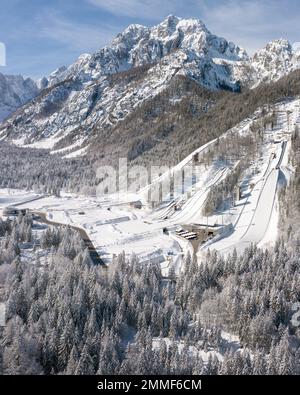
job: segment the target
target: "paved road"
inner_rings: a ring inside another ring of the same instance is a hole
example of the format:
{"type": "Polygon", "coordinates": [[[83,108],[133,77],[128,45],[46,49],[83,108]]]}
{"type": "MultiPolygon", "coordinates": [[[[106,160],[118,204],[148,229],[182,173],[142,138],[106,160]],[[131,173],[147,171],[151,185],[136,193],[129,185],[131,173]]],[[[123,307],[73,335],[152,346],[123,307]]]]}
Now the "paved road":
{"type": "Polygon", "coordinates": [[[34,201],[40,200],[45,198],[47,196],[45,195],[40,195],[42,196],[37,196],[21,202],[15,203],[15,204],[13,203],[7,207],[17,207],[25,204],[30,203],[34,201]]]}
{"type": "Polygon", "coordinates": [[[73,229],[79,232],[80,235],[89,251],[90,256],[92,261],[95,265],[101,265],[105,267],[107,267],[103,261],[102,260],[99,254],[95,248],[92,242],[85,231],[81,228],[74,226],[51,221],[46,218],[46,214],[45,213],[32,211],[32,213],[36,216],[35,220],[42,223],[49,225],[56,226],[69,226],[73,229]]]}

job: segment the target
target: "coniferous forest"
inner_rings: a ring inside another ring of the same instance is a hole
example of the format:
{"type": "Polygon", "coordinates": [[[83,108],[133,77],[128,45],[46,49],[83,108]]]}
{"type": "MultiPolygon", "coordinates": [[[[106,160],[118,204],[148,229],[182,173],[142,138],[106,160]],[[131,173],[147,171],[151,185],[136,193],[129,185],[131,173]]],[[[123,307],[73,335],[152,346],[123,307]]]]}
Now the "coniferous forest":
{"type": "Polygon", "coordinates": [[[91,376],[102,384],[108,376],[167,376],[167,385],[174,380],[168,376],[198,376],[197,381],[222,382],[225,376],[299,376],[300,371],[300,81],[299,2],[278,0],[256,1],[216,0],[212,2],[189,0],[183,2],[134,0],[34,1],[3,1],[1,5],[0,68],[0,376],[39,376],[54,383],[65,376],[91,376]],[[231,41],[215,34],[209,28],[229,35],[231,41]],[[174,16],[174,10],[183,13],[184,17],[174,16]],[[243,48],[248,36],[249,51],[243,48]],[[198,17],[208,19],[209,27],[198,17]]]}
{"type": "MultiPolygon", "coordinates": [[[[0,221],[1,250],[0,257],[0,283],[1,297],[7,304],[7,324],[1,331],[1,374],[169,374],[246,375],[300,374],[300,335],[298,327],[292,324],[293,306],[300,298],[300,275],[299,260],[300,237],[297,219],[300,215],[298,200],[300,182],[298,166],[293,178],[280,195],[281,215],[281,233],[274,249],[260,250],[253,246],[239,256],[234,252],[225,259],[212,251],[200,263],[190,256],[186,256],[185,271],[177,278],[164,278],[158,265],[141,265],[134,255],[129,262],[122,253],[108,269],[93,265],[77,233],[68,227],[57,230],[45,229],[35,241],[49,252],[43,262],[36,256],[29,265],[20,261],[20,245],[36,237],[31,217],[21,216],[13,221],[0,221]],[[238,345],[230,342],[226,333],[238,339],[238,345]]],[[[293,139],[293,159],[299,160],[299,136],[296,130],[293,139]]]]}

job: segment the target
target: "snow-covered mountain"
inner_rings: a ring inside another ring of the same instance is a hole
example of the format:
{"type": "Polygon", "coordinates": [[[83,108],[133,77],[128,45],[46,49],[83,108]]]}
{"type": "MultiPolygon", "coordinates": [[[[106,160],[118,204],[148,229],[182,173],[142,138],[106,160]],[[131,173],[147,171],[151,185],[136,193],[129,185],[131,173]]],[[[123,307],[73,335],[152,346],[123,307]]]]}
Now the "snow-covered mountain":
{"type": "Polygon", "coordinates": [[[242,61],[248,58],[246,52],[233,44],[210,33],[206,27],[201,21],[194,19],[183,19],[173,16],[169,16],[160,24],[151,28],[139,25],[131,25],[115,38],[109,45],[92,55],[87,54],[81,55],[77,61],[68,68],[62,67],[49,76],[49,86],[71,77],[84,82],[98,79],[102,76],[127,71],[135,67],[158,63],[163,59],[167,62],[167,58],[171,57],[172,62],[177,61],[177,67],[181,68],[183,73],[195,78],[208,87],[213,88],[219,88],[220,84],[226,84],[234,89],[236,82],[231,80],[230,76],[224,68],[214,63],[213,58],[234,61],[242,61]]]}
{"type": "Polygon", "coordinates": [[[61,67],[48,77],[44,77],[38,84],[41,92],[34,100],[28,103],[11,116],[0,128],[0,138],[6,138],[20,143],[55,149],[68,147],[74,150],[89,144],[90,136],[102,130],[107,130],[123,120],[145,101],[155,97],[169,86],[174,77],[182,76],[193,80],[209,90],[227,89],[238,92],[241,85],[255,86],[261,82],[276,79],[299,66],[299,58],[286,41],[280,40],[269,44],[251,59],[243,49],[232,43],[211,33],[202,22],[196,19],[182,19],[171,15],[158,25],[150,28],[139,25],[131,25],[121,33],[107,46],[93,54],[83,54],[70,67],[61,67]]]}
{"type": "Polygon", "coordinates": [[[4,75],[0,73],[0,121],[1,121],[12,113],[18,108],[30,100],[38,94],[39,90],[35,82],[29,78],[25,79],[21,76],[4,75]]]}
{"type": "Polygon", "coordinates": [[[283,76],[296,69],[300,68],[300,52],[297,47],[293,48],[287,40],[279,39],[280,40],[275,40],[269,43],[261,50],[254,54],[253,58],[251,60],[251,65],[253,69],[256,86],[258,83],[265,82],[275,81],[283,76]]]}
{"type": "Polygon", "coordinates": [[[68,143],[74,145],[79,138],[81,144],[97,125],[103,128],[110,127],[130,114],[134,108],[144,101],[155,96],[167,87],[173,77],[180,75],[193,79],[209,89],[227,88],[233,90],[239,90],[239,81],[233,77],[232,68],[248,60],[246,52],[233,44],[210,33],[201,21],[194,19],[181,19],[170,15],[160,24],[151,28],[138,25],[131,25],[115,38],[110,45],[91,55],[85,54],[69,67],[62,67],[38,83],[44,89],[36,99],[15,113],[2,127],[0,136],[28,143],[35,143],[40,140],[53,138],[45,144],[50,148],[61,139],[69,136],[68,143]]]}

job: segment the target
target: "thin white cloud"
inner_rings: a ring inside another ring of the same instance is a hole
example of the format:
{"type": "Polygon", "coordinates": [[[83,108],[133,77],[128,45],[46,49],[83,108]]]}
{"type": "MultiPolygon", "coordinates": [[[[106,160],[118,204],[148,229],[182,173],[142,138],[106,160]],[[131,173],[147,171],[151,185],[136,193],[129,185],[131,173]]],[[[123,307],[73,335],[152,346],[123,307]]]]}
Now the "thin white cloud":
{"type": "Polygon", "coordinates": [[[39,17],[38,22],[41,27],[39,34],[42,37],[49,38],[66,45],[69,49],[83,51],[89,51],[99,49],[108,43],[118,32],[118,27],[102,23],[97,26],[75,23],[68,20],[59,14],[57,13],[48,13],[39,17]]]}
{"type": "Polygon", "coordinates": [[[238,44],[242,45],[248,52],[252,53],[266,44],[268,41],[280,38],[287,38],[292,37],[299,28],[298,16],[293,14],[290,9],[283,7],[283,2],[278,0],[230,0],[217,4],[213,5],[207,0],[201,1],[201,12],[204,20],[213,32],[222,35],[238,44]]]}
{"type": "Polygon", "coordinates": [[[101,8],[115,15],[131,17],[138,17],[143,19],[154,20],[175,12],[178,13],[185,8],[185,2],[177,0],[109,0],[87,0],[92,4],[101,8]]]}
{"type": "Polygon", "coordinates": [[[288,7],[286,0],[183,0],[86,0],[90,3],[114,15],[118,16],[129,17],[158,22],[164,17],[169,14],[175,14],[179,16],[198,18],[202,20],[213,33],[223,36],[237,44],[243,46],[247,51],[251,53],[265,45],[268,41],[279,38],[289,38],[294,42],[298,31],[300,37],[299,13],[293,11],[293,7],[297,7],[297,1],[293,0],[289,0],[288,7]]]}

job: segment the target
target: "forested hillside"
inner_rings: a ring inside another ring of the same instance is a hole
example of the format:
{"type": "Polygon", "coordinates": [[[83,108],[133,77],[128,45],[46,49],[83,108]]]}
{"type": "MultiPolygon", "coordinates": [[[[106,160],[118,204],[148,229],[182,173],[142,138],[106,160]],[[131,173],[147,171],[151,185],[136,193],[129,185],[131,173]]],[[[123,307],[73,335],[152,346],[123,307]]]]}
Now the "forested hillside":
{"type": "MultiPolygon", "coordinates": [[[[292,44],[286,39],[275,39],[252,55],[235,43],[212,33],[200,19],[169,15],[159,23],[158,18],[172,8],[188,13],[205,15],[220,30],[246,42],[245,34],[251,30],[251,49],[258,48],[263,38],[286,30],[290,39],[297,40],[297,5],[287,6],[283,0],[269,0],[266,5],[224,0],[218,2],[166,2],[151,13],[151,1],[88,0],[74,3],[67,1],[45,2],[36,0],[2,7],[5,32],[0,47],[0,66],[40,78],[37,82],[27,78],[0,74],[0,376],[27,375],[52,376],[98,376],[94,390],[106,387],[108,376],[201,376],[190,381],[199,388],[204,376],[243,375],[300,375],[300,42],[292,44]],[[138,17],[143,21],[157,21],[153,27],[136,24],[138,17]],[[91,50],[70,63],[79,50],[91,50]],[[112,39],[115,31],[134,21],[112,39]],[[110,36],[111,42],[99,48],[110,36]]],[[[148,380],[153,388],[186,389],[182,379],[148,380]]],[[[130,389],[131,379],[117,377],[111,384],[130,389]]],[[[36,389],[27,385],[21,391],[36,389]]]]}
{"type": "Polygon", "coordinates": [[[282,231],[275,248],[263,251],[253,247],[246,250],[241,257],[234,252],[226,258],[210,252],[199,262],[188,256],[186,260],[186,270],[176,281],[163,279],[159,267],[155,265],[141,265],[134,256],[129,263],[121,254],[108,270],[91,265],[86,253],[79,247],[71,254],[65,250],[75,235],[57,237],[49,231],[42,236],[42,248],[49,249],[48,259],[42,267],[34,261],[25,263],[20,261],[18,244],[21,239],[30,239],[30,219],[18,220],[11,224],[7,222],[0,224],[2,238],[1,247],[0,283],[7,306],[7,322],[1,333],[1,372],[5,374],[131,374],[300,374],[300,335],[298,327],[291,320],[294,313],[293,304],[300,299],[299,230],[294,218],[299,218],[299,205],[294,197],[299,195],[299,132],[296,128],[293,139],[292,159],[297,168],[289,184],[281,193],[282,231]],[[238,339],[238,344],[234,349],[228,339],[228,333],[238,339]]]}
{"type": "MultiPolygon", "coordinates": [[[[60,190],[86,194],[94,194],[99,181],[96,176],[98,165],[111,165],[117,167],[119,158],[128,158],[129,166],[140,164],[144,166],[169,164],[173,165],[200,146],[220,136],[229,129],[253,114],[260,107],[269,107],[278,102],[295,96],[300,93],[300,71],[298,70],[276,82],[259,86],[255,89],[239,93],[226,92],[222,91],[211,92],[184,78],[180,78],[168,89],[156,98],[139,108],[123,122],[113,129],[101,130],[95,130],[95,135],[90,151],[87,156],[77,158],[67,159],[58,154],[50,155],[49,150],[17,147],[1,141],[0,146],[0,185],[4,187],[25,188],[46,192],[58,194],[60,190]]],[[[253,128],[253,138],[257,137],[256,132],[253,128]]]]}

